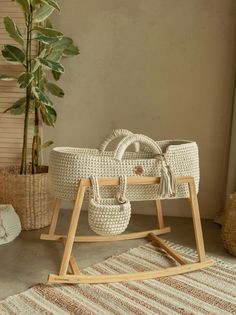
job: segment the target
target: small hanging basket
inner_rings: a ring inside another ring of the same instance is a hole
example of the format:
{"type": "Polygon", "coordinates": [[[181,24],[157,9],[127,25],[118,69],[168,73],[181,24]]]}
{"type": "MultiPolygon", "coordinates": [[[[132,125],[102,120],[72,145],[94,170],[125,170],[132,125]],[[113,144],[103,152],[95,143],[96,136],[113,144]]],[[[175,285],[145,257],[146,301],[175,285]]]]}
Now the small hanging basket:
{"type": "Polygon", "coordinates": [[[227,251],[232,255],[236,256],[236,192],[230,196],[230,203],[228,208],[226,211],[223,224],[222,231],[222,237],[224,245],[227,251]]]}
{"type": "Polygon", "coordinates": [[[98,182],[97,177],[92,176],[90,179],[92,184],[93,194],[92,198],[90,200],[88,214],[88,221],[91,229],[96,233],[100,235],[116,235],[121,233],[125,231],[129,223],[131,215],[131,206],[130,202],[126,199],[125,195],[127,183],[127,180],[125,176],[120,176],[120,192],[117,198],[101,198],[100,195],[98,182]]]}

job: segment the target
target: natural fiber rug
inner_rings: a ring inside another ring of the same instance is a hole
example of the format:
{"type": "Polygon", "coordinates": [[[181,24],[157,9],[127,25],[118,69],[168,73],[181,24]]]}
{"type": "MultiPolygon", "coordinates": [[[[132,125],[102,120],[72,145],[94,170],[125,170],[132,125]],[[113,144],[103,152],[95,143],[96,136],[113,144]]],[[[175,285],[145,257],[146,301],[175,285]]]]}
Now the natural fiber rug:
{"type": "MultiPolygon", "coordinates": [[[[126,283],[100,284],[86,285],[38,285],[20,294],[8,298],[0,303],[0,315],[33,315],[38,314],[42,315],[51,314],[55,315],[74,314],[84,315],[95,314],[103,315],[108,314],[124,315],[133,314],[137,315],[146,314],[215,314],[223,315],[226,314],[236,314],[236,266],[232,265],[228,265],[218,259],[216,264],[210,268],[182,275],[142,281],[133,281],[126,283]]],[[[173,260],[166,256],[162,256],[154,246],[148,244],[131,250],[118,256],[110,258],[103,262],[91,267],[85,269],[83,273],[92,274],[126,272],[131,272],[157,268],[157,264],[160,268],[175,264],[173,260]]],[[[196,253],[189,249],[169,243],[172,247],[180,252],[187,260],[191,261],[193,254],[196,258],[196,253]]]]}

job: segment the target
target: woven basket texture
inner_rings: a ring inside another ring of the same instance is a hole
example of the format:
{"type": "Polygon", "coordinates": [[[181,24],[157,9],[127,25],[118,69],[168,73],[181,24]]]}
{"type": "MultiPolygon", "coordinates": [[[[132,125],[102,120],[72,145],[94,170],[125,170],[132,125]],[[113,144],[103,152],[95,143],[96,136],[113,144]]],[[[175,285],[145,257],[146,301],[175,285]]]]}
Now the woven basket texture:
{"type": "Polygon", "coordinates": [[[49,225],[51,220],[54,198],[49,191],[49,186],[48,173],[43,173],[31,175],[32,174],[24,175],[19,175],[20,166],[10,166],[12,167],[0,168],[0,203],[5,204],[12,204],[16,212],[19,216],[23,230],[29,230],[38,229],[49,225]]]}
{"type": "Polygon", "coordinates": [[[235,193],[231,195],[229,206],[225,213],[225,215],[222,230],[222,237],[224,245],[228,252],[233,255],[236,256],[236,193],[235,193]]]}
{"type": "Polygon", "coordinates": [[[96,233],[100,235],[116,235],[121,233],[125,231],[129,223],[131,215],[131,205],[126,197],[127,183],[127,179],[124,175],[120,177],[119,194],[115,197],[111,199],[109,198],[107,199],[101,198],[99,185],[97,177],[93,176],[90,178],[92,186],[92,195],[89,203],[88,216],[88,221],[91,229],[96,233]]]}
{"type": "Polygon", "coordinates": [[[118,204],[116,197],[109,199],[101,199],[98,203],[92,198],[89,205],[88,216],[88,220],[90,228],[96,233],[100,235],[116,235],[121,233],[125,231],[129,223],[131,215],[131,205],[128,201],[123,204],[118,204]]]}
{"type": "MultiPolygon", "coordinates": [[[[49,170],[50,176],[50,186],[53,193],[56,197],[67,200],[75,200],[79,182],[81,178],[89,178],[93,175],[99,177],[111,177],[123,175],[130,176],[160,176],[161,172],[161,168],[160,161],[150,152],[125,152],[121,161],[114,160],[114,151],[106,151],[102,152],[97,149],[76,148],[68,147],[57,147],[52,150],[50,154],[49,170]],[[142,175],[137,175],[136,170],[140,165],[143,170],[142,175]]],[[[199,188],[199,163],[198,148],[196,142],[168,140],[157,142],[165,155],[167,162],[176,176],[190,176],[194,177],[197,193],[199,188]]],[[[130,201],[155,200],[159,198],[158,193],[158,185],[143,185],[137,186],[128,186],[126,196],[130,201]]],[[[188,187],[187,184],[180,184],[177,188],[176,196],[171,198],[185,198],[189,197],[188,187]]],[[[101,187],[101,196],[105,198],[113,198],[117,191],[117,187],[101,187]]],[[[88,199],[88,193],[85,198],[88,199]]]]}

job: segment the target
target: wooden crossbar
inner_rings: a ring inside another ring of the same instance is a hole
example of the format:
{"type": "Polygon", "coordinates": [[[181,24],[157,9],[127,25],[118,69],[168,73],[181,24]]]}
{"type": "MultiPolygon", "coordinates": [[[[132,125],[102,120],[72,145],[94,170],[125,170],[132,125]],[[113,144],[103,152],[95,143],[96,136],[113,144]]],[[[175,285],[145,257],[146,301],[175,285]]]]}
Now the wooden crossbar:
{"type": "Polygon", "coordinates": [[[182,265],[184,265],[188,263],[175,251],[169,246],[162,240],[156,235],[153,233],[151,233],[147,236],[154,242],[154,246],[155,245],[162,249],[179,263],[182,265]]]}
{"type": "MultiPolygon", "coordinates": [[[[213,260],[206,259],[199,209],[194,179],[191,177],[176,177],[177,184],[187,184],[189,191],[189,199],[191,207],[198,258],[198,262],[189,263],[184,259],[175,251],[157,236],[170,232],[170,227],[166,227],[164,223],[162,207],[161,206],[161,200],[156,201],[156,211],[158,227],[157,229],[119,235],[97,236],[86,236],[76,235],[76,231],[80,216],[81,209],[86,189],[92,185],[89,179],[81,179],[78,188],[78,190],[72,213],[69,229],[67,235],[55,234],[60,208],[61,200],[57,198],[54,209],[51,226],[50,225],[49,234],[42,234],[40,239],[54,241],[62,241],[65,247],[61,263],[60,270],[58,275],[50,274],[48,280],[49,282],[60,283],[101,283],[148,279],[179,274],[196,270],[208,267],[214,263],[213,260]],[[72,253],[73,244],[76,242],[102,242],[142,238],[147,237],[153,241],[155,245],[161,248],[181,265],[159,270],[147,271],[133,273],[114,275],[83,275],[80,271],[75,258],[72,253]],[[73,274],[68,274],[68,268],[70,264],[73,274]]],[[[127,185],[152,185],[160,183],[160,177],[127,177],[127,185]]],[[[98,178],[99,186],[104,186],[119,185],[119,177],[111,178],[98,178]]]]}

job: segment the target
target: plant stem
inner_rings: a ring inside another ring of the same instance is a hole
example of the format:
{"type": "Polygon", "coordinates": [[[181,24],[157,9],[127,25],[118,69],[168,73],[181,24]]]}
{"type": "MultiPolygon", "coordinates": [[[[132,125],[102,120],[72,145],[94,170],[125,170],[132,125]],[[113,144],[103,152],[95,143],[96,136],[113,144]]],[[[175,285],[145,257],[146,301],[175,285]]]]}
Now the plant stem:
{"type": "MultiPolygon", "coordinates": [[[[32,174],[40,172],[41,160],[41,145],[40,128],[39,109],[39,105],[37,100],[35,100],[34,105],[34,111],[35,109],[34,116],[34,133],[32,145],[32,174]]],[[[40,80],[42,76],[42,70],[40,66],[37,71],[35,81],[36,81],[36,85],[41,88],[40,84],[40,80]]],[[[42,50],[42,45],[40,42],[38,45],[38,49],[37,56],[39,56],[42,50]]]]}
{"type": "MultiPolygon", "coordinates": [[[[27,87],[26,92],[26,105],[25,109],[24,126],[23,140],[22,155],[21,163],[20,174],[26,174],[27,172],[27,153],[28,137],[28,133],[29,113],[30,106],[31,88],[31,84],[27,87]]],[[[26,23],[27,27],[27,34],[26,53],[26,71],[27,73],[31,72],[31,41],[32,21],[32,8],[31,6],[31,11],[29,15],[28,14],[26,23]]]]}
{"type": "Polygon", "coordinates": [[[40,133],[39,116],[39,112],[37,104],[37,101],[35,101],[35,106],[34,125],[34,133],[32,145],[32,174],[40,172],[40,160],[41,142],[40,133]]]}

